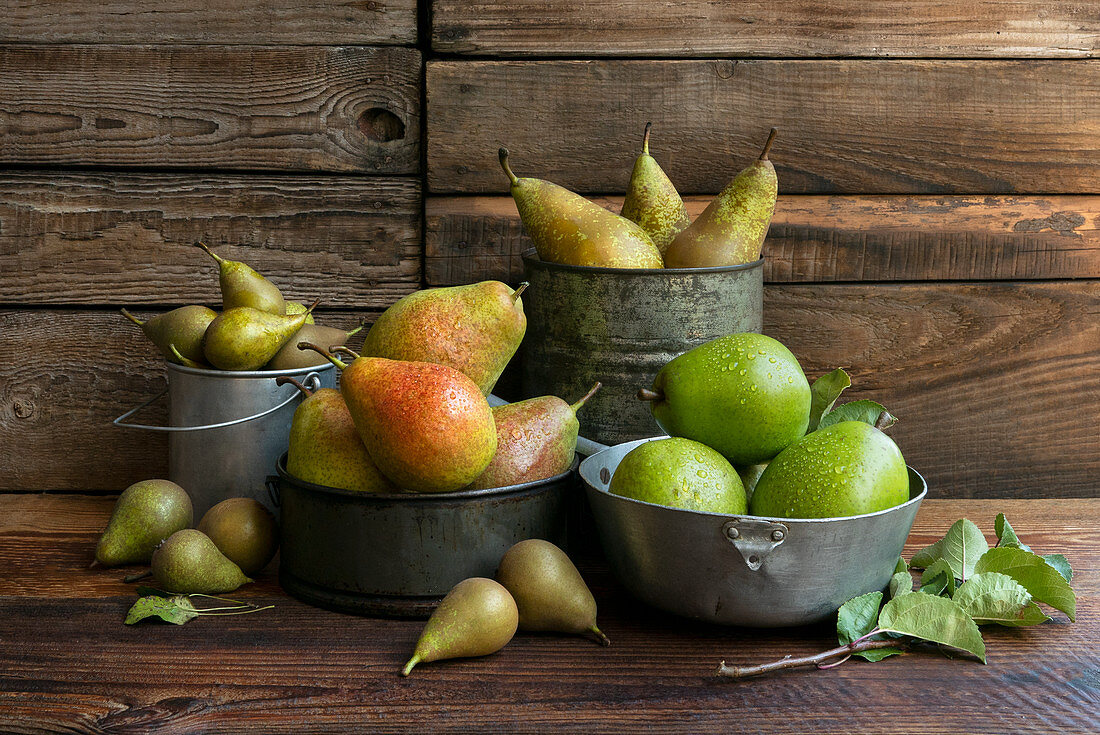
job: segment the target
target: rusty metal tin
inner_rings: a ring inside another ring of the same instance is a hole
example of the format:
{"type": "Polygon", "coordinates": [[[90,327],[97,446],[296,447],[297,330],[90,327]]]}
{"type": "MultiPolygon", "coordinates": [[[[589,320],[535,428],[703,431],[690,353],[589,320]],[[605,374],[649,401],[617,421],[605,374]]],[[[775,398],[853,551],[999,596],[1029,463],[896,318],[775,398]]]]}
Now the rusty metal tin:
{"type": "Polygon", "coordinates": [[[540,261],[532,249],[524,255],[525,279],[531,284],[523,296],[528,329],[522,346],[522,388],[525,396],[553,394],[572,401],[584,394],[596,380],[604,385],[579,414],[582,435],[601,443],[615,444],[652,435],[657,428],[647,404],[634,398],[638,388],[649,387],[658,371],[670,360],[689,349],[726,334],[762,331],[763,259],[749,264],[717,268],[671,269],[614,269],[564,265],[540,261]]]}

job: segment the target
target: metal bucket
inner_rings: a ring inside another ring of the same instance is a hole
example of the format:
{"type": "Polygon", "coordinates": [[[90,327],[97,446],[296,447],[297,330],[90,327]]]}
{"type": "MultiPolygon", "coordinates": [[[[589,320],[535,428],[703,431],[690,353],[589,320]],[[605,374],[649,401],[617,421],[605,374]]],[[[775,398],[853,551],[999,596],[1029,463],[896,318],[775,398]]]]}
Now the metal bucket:
{"type": "Polygon", "coordinates": [[[568,495],[576,491],[574,469],[545,480],[499,488],[434,494],[395,493],[373,494],[320,486],[297,479],[286,472],[285,455],[277,463],[278,478],[270,478],[270,489],[282,508],[282,523],[279,580],[285,591],[313,605],[358,614],[425,618],[442,598],[458,581],[475,576],[493,577],[500,559],[512,545],[528,538],[543,538],[561,545],[565,538],[568,495]]]}
{"type": "Polygon", "coordinates": [[[287,376],[295,378],[312,388],[336,388],[336,366],[329,364],[291,370],[231,371],[192,368],[168,362],[168,382],[164,391],[114,420],[115,425],[169,433],[169,479],[188,490],[197,520],[211,507],[229,497],[252,497],[275,511],[264,483],[280,455],[287,450],[292,417],[303,396],[293,385],[277,385],[276,378],[287,376]],[[169,401],[169,426],[123,423],[126,419],[166,394],[169,401]]]}
{"type": "Polygon", "coordinates": [[[525,278],[531,284],[523,296],[528,329],[522,344],[522,387],[525,397],[550,393],[572,401],[586,392],[596,380],[604,385],[579,414],[582,435],[608,445],[651,435],[656,427],[648,404],[634,399],[638,388],[649,387],[658,371],[670,360],[689,349],[729,333],[762,331],[763,259],[744,265],[716,268],[676,269],[614,269],[564,265],[540,261],[532,250],[524,254],[525,278]]]}
{"type": "Polygon", "coordinates": [[[829,617],[848,599],[886,587],[928,487],[921,475],[909,467],[910,501],[893,508],[865,515],[825,519],[794,519],[716,514],[671,508],[609,494],[609,482],[620,461],[630,450],[654,437],[605,449],[581,462],[580,473],[609,564],[616,577],[630,592],[650,605],[676,614],[713,623],[759,627],[780,627],[811,623],[829,617]]]}

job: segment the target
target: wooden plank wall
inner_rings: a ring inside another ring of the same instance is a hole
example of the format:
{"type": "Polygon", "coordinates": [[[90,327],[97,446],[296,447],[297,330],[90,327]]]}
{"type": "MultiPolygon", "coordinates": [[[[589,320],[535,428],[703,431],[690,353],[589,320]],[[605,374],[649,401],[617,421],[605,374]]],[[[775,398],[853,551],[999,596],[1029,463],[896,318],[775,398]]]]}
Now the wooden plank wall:
{"type": "Polygon", "coordinates": [[[901,415],[897,439],[940,496],[1100,495],[1100,125],[1100,16],[1086,3],[1002,0],[877,6],[864,0],[718,3],[629,0],[614,6],[578,0],[419,0],[335,4],[278,0],[187,0],[171,8],[144,0],[112,0],[106,3],[16,0],[0,10],[0,491],[113,491],[166,469],[162,438],[111,427],[108,420],[160,388],[164,368],[137,331],[115,314],[122,305],[147,316],[184,303],[217,301],[212,265],[191,243],[199,238],[267,273],[292,299],[324,298],[323,322],[351,325],[418,287],[521,277],[520,253],[528,246],[494,157],[498,145],[509,145],[517,173],[553,179],[617,208],[645,121],[655,122],[653,150],[697,213],[728,177],[752,158],[772,124],[782,129],[773,151],[782,194],[767,245],[766,331],[789,343],[812,376],[843,364],[857,379],[853,395],[880,399],[901,415]]]}

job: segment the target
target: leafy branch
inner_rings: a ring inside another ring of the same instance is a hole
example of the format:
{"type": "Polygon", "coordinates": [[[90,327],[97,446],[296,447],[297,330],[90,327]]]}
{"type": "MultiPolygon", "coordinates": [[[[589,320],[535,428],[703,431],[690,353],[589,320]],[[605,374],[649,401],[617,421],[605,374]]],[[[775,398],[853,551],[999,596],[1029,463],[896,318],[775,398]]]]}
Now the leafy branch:
{"type": "Polygon", "coordinates": [[[198,593],[186,594],[174,594],[144,586],[138,588],[139,598],[127,613],[125,624],[131,625],[148,618],[157,618],[180,626],[200,616],[218,616],[248,614],[273,608],[275,605],[260,606],[231,599],[198,593]],[[196,607],[193,601],[198,599],[214,600],[232,604],[207,607],[196,607]]]}

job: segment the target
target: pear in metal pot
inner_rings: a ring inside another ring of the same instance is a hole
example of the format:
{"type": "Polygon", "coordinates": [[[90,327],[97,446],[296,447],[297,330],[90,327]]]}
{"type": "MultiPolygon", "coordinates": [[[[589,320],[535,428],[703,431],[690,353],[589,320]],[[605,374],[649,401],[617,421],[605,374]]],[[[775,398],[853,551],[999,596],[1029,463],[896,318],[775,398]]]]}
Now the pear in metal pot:
{"type": "Polygon", "coordinates": [[[222,553],[210,538],[197,529],[185,529],[176,532],[161,544],[153,554],[151,563],[153,576],[160,587],[166,591],[185,594],[215,594],[229,592],[252,580],[245,575],[239,567],[222,553]]]}
{"type": "Polygon", "coordinates": [[[216,312],[204,306],[192,305],[178,308],[151,318],[143,322],[124,309],[119,310],[127,319],[140,326],[145,334],[169,361],[186,364],[185,359],[201,364],[204,360],[202,345],[203,336],[210,323],[218,316],[216,312]],[[172,349],[174,344],[178,355],[172,349]]]}
{"type": "Polygon", "coordinates": [[[638,224],[648,233],[659,250],[663,253],[678,233],[685,229],[690,223],[688,212],[680,195],[661,167],[649,153],[649,144],[651,124],[647,122],[643,138],[642,154],[635,161],[621,212],[622,216],[638,224]]]}
{"type": "Polygon", "coordinates": [[[289,340],[304,326],[305,318],[319,302],[314,302],[307,312],[291,316],[273,314],[249,307],[235,307],[222,312],[208,327],[203,340],[204,354],[208,363],[220,369],[244,371],[260,369],[270,361],[289,340]]]}
{"type": "Polygon", "coordinates": [[[222,553],[246,574],[253,574],[264,568],[275,555],[279,544],[279,529],[274,517],[269,510],[253,498],[237,497],[224,500],[209,509],[198,524],[197,529],[208,536],[222,553]]]}
{"type": "Polygon", "coordinates": [[[191,498],[182,487],[168,480],[155,479],[138,482],[130,486],[119,496],[108,524],[97,544],[95,558],[97,563],[106,567],[149,562],[157,545],[177,531],[191,527],[193,520],[193,510],[191,498]]]}
{"type": "Polygon", "coordinates": [[[592,636],[604,646],[611,643],[596,623],[596,604],[594,598],[577,569],[566,554],[554,544],[540,539],[530,539],[518,543],[508,550],[499,564],[496,578],[511,594],[518,608],[520,629],[528,631],[550,631],[592,636]]]}
{"type": "Polygon", "coordinates": [[[414,653],[401,672],[406,677],[417,664],[446,659],[489,655],[503,648],[513,637],[517,629],[519,615],[516,604],[508,590],[493,580],[475,577],[461,581],[449,592],[432,614],[419,637],[414,653]]]}
{"type": "Polygon", "coordinates": [[[311,349],[302,350],[297,347],[298,343],[303,341],[325,346],[340,345],[346,344],[347,340],[359,332],[363,327],[361,325],[349,331],[307,323],[281,348],[265,367],[270,370],[289,370],[326,364],[328,360],[311,349]]]}
{"type": "MultiPolygon", "coordinates": [[[[304,303],[293,301],[285,301],[285,315],[293,315],[307,312],[308,307],[304,303]]],[[[306,324],[313,324],[315,323],[313,315],[311,313],[306,320],[306,324]]]]}
{"type": "Polygon", "coordinates": [[[227,260],[220,257],[201,241],[195,244],[209,254],[216,262],[219,268],[219,280],[223,301],[223,311],[238,307],[248,307],[280,316],[287,314],[284,298],[278,288],[263,276],[243,262],[227,260]]]}

